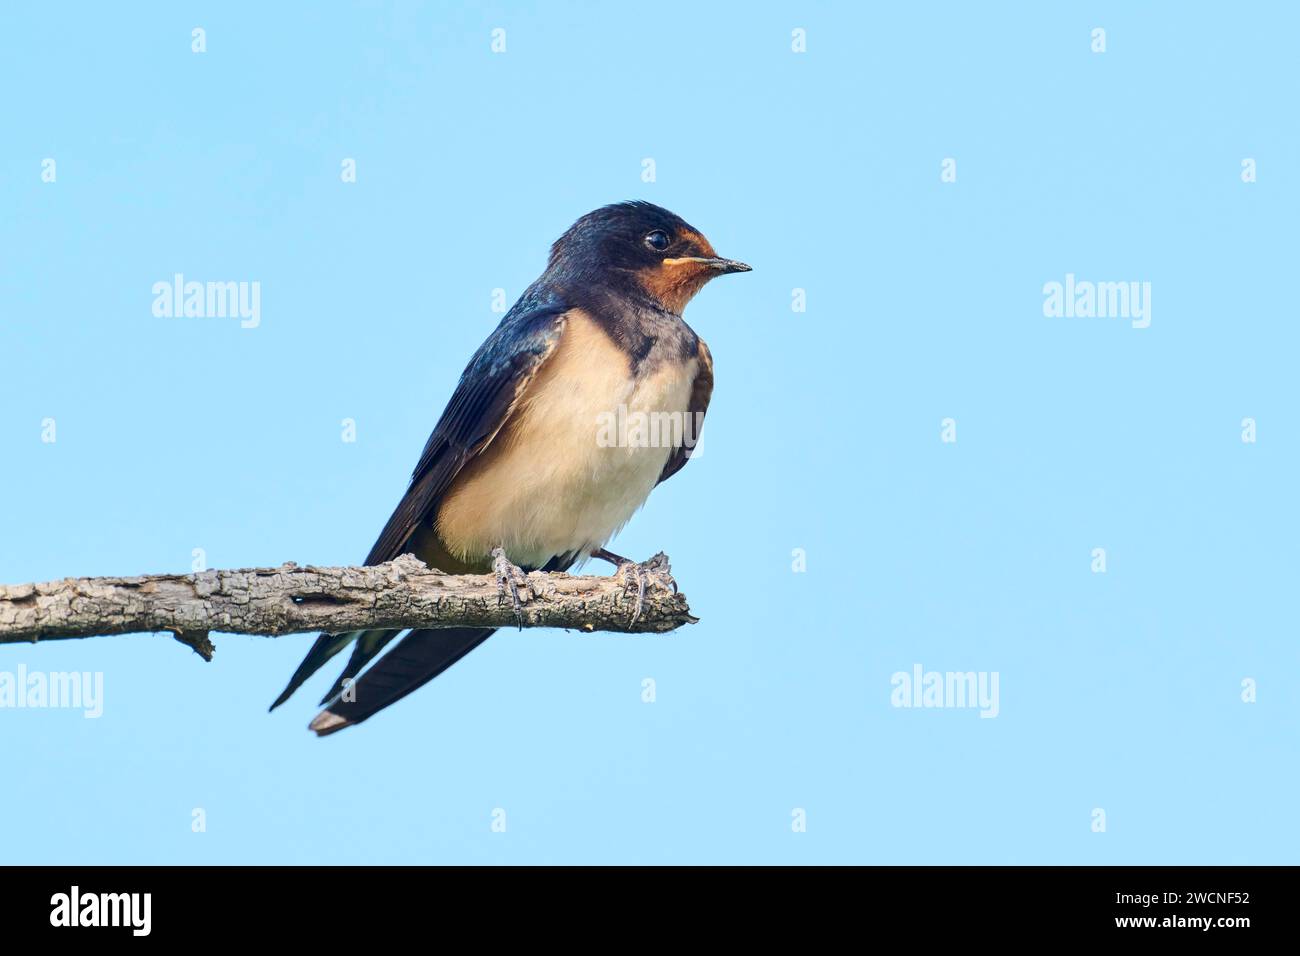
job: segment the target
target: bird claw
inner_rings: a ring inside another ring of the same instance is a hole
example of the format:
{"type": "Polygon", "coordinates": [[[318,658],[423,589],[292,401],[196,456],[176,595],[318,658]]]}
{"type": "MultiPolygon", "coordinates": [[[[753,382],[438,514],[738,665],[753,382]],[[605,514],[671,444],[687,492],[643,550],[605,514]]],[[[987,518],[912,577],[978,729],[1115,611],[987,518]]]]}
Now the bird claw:
{"type": "Polygon", "coordinates": [[[630,560],[625,561],[619,565],[615,576],[623,581],[625,591],[634,586],[636,587],[636,598],[631,623],[636,624],[643,612],[645,593],[649,584],[671,589],[676,594],[678,585],[672,575],[668,557],[661,551],[649,559],[639,564],[630,560]]]}
{"type": "Polygon", "coordinates": [[[504,600],[508,591],[514,612],[520,627],[522,630],[523,618],[522,609],[523,601],[520,594],[521,587],[531,595],[526,575],[521,568],[510,562],[503,549],[497,546],[491,553],[498,591],[498,603],[504,600]]]}

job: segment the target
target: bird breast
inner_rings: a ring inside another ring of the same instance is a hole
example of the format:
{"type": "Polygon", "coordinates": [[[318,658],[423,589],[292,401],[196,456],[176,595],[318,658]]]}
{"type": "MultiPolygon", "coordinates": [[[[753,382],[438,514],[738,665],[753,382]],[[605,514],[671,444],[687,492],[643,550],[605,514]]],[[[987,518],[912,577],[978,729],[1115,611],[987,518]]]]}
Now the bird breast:
{"type": "Polygon", "coordinates": [[[589,315],[571,311],[556,349],[528,385],[503,428],[485,451],[462,472],[444,499],[436,521],[438,535],[453,555],[474,561],[501,545],[515,564],[537,567],[559,554],[586,553],[604,545],[648,498],[674,448],[693,441],[699,430],[688,409],[699,359],[651,353],[634,374],[628,357],[589,315]]]}

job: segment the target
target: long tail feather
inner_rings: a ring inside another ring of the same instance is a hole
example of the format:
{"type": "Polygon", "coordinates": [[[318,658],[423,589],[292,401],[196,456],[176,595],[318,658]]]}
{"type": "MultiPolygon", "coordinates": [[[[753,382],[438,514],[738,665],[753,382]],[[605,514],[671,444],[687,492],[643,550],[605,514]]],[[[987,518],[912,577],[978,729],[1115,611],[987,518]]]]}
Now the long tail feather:
{"type": "Polygon", "coordinates": [[[320,635],[294,673],[283,691],[268,709],[272,711],[289,699],[295,691],[321,667],[351,642],[371,633],[389,633],[387,632],[353,631],[335,635],[325,634],[320,635]]]}
{"type": "Polygon", "coordinates": [[[345,684],[356,676],[392,639],[400,634],[399,630],[386,631],[372,630],[363,633],[353,646],[353,651],[348,663],[329,690],[318,702],[319,706],[324,706],[331,700],[342,693],[345,684]]]}
{"type": "Polygon", "coordinates": [[[346,692],[332,701],[310,724],[310,729],[323,736],[361,722],[416,690],[454,664],[494,633],[493,629],[470,628],[412,630],[392,649],[348,687],[346,692]]]}

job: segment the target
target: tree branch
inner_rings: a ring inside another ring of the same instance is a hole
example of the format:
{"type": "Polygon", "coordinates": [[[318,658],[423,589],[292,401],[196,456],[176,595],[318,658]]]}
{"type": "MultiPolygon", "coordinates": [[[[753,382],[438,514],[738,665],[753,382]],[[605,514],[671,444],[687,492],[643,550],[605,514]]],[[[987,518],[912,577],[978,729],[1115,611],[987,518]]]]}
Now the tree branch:
{"type": "Polygon", "coordinates": [[[213,631],[274,636],[300,632],[342,632],[361,629],[472,627],[548,627],[628,633],[664,633],[694,621],[685,598],[671,587],[666,556],[655,556],[661,571],[648,575],[640,617],[633,621],[638,582],[632,575],[590,576],[532,572],[518,589],[522,607],[517,616],[508,589],[503,596],[496,575],[450,575],[429,568],[410,554],[372,567],[300,567],[290,562],[275,568],[205,571],[192,574],[127,577],[70,578],[41,584],[0,585],[0,644],[166,630],[209,661],[214,649],[207,636],[213,631]]]}

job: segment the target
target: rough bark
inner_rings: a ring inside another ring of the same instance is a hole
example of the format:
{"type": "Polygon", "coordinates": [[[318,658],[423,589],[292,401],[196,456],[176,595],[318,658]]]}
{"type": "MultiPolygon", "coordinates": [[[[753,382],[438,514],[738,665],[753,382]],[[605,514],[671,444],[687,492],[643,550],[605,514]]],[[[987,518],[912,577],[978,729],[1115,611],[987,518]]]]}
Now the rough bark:
{"type": "Polygon", "coordinates": [[[273,636],[316,631],[335,633],[365,628],[510,627],[545,627],[628,633],[663,633],[695,621],[684,596],[671,587],[665,556],[655,556],[662,570],[648,575],[640,616],[634,620],[638,581],[630,575],[588,576],[535,572],[526,576],[527,587],[518,587],[521,607],[517,615],[508,589],[503,592],[496,575],[449,575],[429,568],[410,554],[373,567],[301,567],[289,562],[279,567],[126,577],[71,578],[40,584],[0,585],[0,644],[142,632],[169,632],[209,661],[213,653],[210,631],[273,636]]]}

